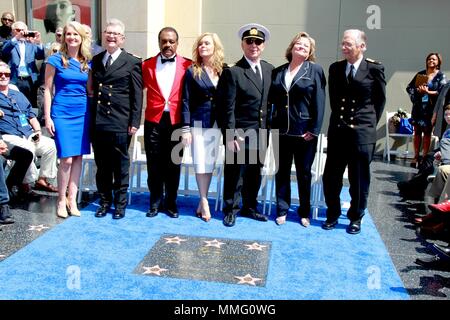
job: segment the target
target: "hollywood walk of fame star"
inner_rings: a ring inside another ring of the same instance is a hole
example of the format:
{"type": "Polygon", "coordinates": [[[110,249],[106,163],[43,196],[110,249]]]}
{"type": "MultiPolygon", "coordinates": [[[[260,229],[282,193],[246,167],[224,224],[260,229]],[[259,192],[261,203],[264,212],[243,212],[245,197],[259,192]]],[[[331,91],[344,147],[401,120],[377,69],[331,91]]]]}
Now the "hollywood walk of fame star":
{"type": "Polygon", "coordinates": [[[240,280],[238,283],[239,284],[247,284],[255,286],[256,285],[255,282],[257,281],[261,281],[262,279],[253,277],[249,274],[246,275],[242,277],[236,276],[234,277],[240,280]]]}
{"type": "Polygon", "coordinates": [[[264,248],[268,247],[265,245],[261,245],[255,242],[256,243],[254,243],[250,245],[244,245],[247,246],[247,250],[254,250],[263,251],[263,247],[264,248]]]}
{"type": "Polygon", "coordinates": [[[168,271],[168,269],[161,268],[159,265],[154,265],[156,266],[148,267],[142,266],[144,267],[142,268],[146,270],[142,273],[145,274],[154,274],[160,276],[161,274],[161,272],[168,271]]]}
{"type": "Polygon", "coordinates": [[[215,239],[211,241],[203,241],[206,243],[205,247],[215,247],[220,249],[222,245],[226,244],[222,242],[221,242],[216,239],[215,239]]]}
{"type": "Polygon", "coordinates": [[[44,229],[49,229],[49,227],[45,226],[42,224],[36,226],[34,225],[30,225],[28,230],[26,231],[36,231],[40,232],[44,229]]]}
{"type": "Polygon", "coordinates": [[[177,235],[176,237],[170,238],[163,238],[166,240],[166,244],[168,244],[172,243],[180,245],[182,241],[187,241],[187,239],[183,239],[178,237],[177,235]]]}

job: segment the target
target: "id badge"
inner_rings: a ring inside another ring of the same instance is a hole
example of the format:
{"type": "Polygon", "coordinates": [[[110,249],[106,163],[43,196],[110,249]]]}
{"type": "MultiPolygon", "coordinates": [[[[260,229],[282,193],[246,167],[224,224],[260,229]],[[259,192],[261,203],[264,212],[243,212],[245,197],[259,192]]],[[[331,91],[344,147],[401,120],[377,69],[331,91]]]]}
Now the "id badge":
{"type": "Polygon", "coordinates": [[[19,120],[22,127],[28,126],[29,125],[26,117],[25,114],[20,114],[19,116],[19,120]]]}

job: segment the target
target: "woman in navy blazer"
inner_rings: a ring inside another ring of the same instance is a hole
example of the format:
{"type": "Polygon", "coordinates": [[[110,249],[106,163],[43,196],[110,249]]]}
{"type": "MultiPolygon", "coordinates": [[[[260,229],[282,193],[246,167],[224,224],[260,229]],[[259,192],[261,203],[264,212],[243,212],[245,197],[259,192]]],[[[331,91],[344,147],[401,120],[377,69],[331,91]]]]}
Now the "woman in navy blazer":
{"type": "Polygon", "coordinates": [[[285,57],[289,62],[277,68],[273,72],[269,101],[273,104],[273,116],[272,129],[278,129],[279,137],[279,154],[275,159],[278,169],[276,176],[277,214],[276,222],[280,225],[285,223],[287,213],[291,203],[291,193],[290,182],[291,166],[294,158],[296,171],[300,204],[298,211],[300,218],[300,223],[305,227],[309,226],[311,183],[311,168],[315,157],[317,142],[323,120],[325,105],[325,93],[326,79],[322,67],[315,63],[315,41],[306,32],[301,32],[294,37],[286,51],[285,57]]]}
{"type": "Polygon", "coordinates": [[[224,52],[223,47],[219,38],[216,33],[204,33],[198,37],[193,46],[193,65],[187,69],[183,87],[182,104],[183,142],[186,145],[193,144],[191,148],[198,187],[200,195],[200,200],[195,214],[208,223],[211,217],[207,196],[212,177],[212,174],[219,151],[220,135],[220,131],[217,127],[215,109],[215,92],[219,77],[222,72],[224,65],[224,52]]]}

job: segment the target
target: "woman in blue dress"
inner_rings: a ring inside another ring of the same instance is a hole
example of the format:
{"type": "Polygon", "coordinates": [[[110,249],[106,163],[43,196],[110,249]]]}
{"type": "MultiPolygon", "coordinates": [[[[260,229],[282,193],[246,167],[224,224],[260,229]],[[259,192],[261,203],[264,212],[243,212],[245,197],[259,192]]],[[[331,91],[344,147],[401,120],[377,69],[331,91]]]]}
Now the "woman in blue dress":
{"type": "Polygon", "coordinates": [[[76,216],[80,215],[76,202],[76,198],[81,171],[82,161],[82,154],[90,154],[89,121],[89,109],[86,88],[91,57],[90,50],[90,42],[86,35],[83,26],[77,22],[70,22],[64,27],[61,51],[48,58],[45,73],[45,85],[44,112],[46,128],[55,139],[58,155],[60,161],[57,178],[58,182],[58,195],[57,213],[59,217],[66,218],[70,214],[76,216]],[[52,101],[52,93],[54,89],[54,96],[52,101]]]}

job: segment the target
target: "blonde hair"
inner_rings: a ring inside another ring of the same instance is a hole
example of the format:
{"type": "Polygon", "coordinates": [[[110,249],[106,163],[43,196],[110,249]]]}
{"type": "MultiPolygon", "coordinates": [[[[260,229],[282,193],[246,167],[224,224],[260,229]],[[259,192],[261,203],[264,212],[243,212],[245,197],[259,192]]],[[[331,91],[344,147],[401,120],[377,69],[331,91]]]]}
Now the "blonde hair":
{"type": "Polygon", "coordinates": [[[207,32],[202,34],[198,37],[194,43],[192,53],[194,77],[200,78],[202,73],[202,57],[198,53],[198,47],[200,42],[204,37],[209,36],[211,37],[214,45],[214,50],[213,54],[211,58],[211,65],[215,72],[219,75],[222,73],[224,62],[224,49],[222,43],[220,39],[216,33],[211,33],[207,32]]]}
{"type": "Polygon", "coordinates": [[[288,61],[291,62],[292,60],[292,50],[297,41],[298,41],[302,38],[305,38],[309,40],[310,44],[310,53],[307,59],[305,60],[315,62],[316,59],[315,54],[315,41],[308,33],[304,32],[300,32],[294,37],[286,50],[285,56],[288,61]]]}
{"type": "Polygon", "coordinates": [[[64,67],[67,68],[69,64],[68,46],[65,40],[66,36],[67,29],[70,27],[74,29],[81,37],[81,43],[80,47],[78,51],[78,60],[81,65],[81,70],[85,72],[89,70],[88,62],[92,59],[91,48],[91,42],[88,38],[86,34],[85,29],[80,23],[75,21],[70,21],[72,22],[67,23],[63,30],[62,40],[62,44],[60,50],[64,67]]]}

